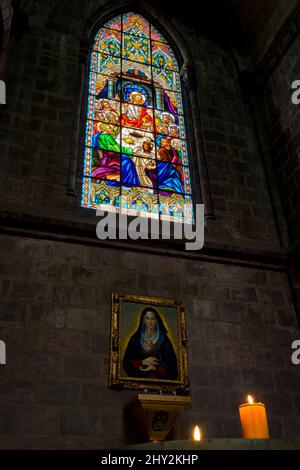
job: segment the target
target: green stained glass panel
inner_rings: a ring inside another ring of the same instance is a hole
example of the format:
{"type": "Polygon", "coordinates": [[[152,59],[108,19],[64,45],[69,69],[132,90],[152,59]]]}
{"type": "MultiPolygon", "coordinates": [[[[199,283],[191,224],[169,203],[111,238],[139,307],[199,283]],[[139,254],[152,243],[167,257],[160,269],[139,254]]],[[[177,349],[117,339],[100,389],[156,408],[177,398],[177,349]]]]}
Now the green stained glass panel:
{"type": "Polygon", "coordinates": [[[123,37],[123,58],[132,61],[139,62],[145,64],[150,64],[150,41],[143,37],[135,36],[124,34],[123,37]]]}
{"type": "Polygon", "coordinates": [[[156,42],[152,42],[152,64],[156,67],[165,69],[178,71],[178,66],[177,61],[173,52],[171,48],[167,44],[163,43],[156,42]]]}
{"type": "Polygon", "coordinates": [[[102,33],[98,37],[95,42],[94,46],[94,50],[101,53],[116,56],[120,56],[121,52],[121,32],[114,30],[103,28],[102,33]]]}
{"type": "Polygon", "coordinates": [[[100,74],[120,76],[121,72],[121,62],[120,57],[113,56],[96,52],[91,53],[91,71],[100,74]]]}

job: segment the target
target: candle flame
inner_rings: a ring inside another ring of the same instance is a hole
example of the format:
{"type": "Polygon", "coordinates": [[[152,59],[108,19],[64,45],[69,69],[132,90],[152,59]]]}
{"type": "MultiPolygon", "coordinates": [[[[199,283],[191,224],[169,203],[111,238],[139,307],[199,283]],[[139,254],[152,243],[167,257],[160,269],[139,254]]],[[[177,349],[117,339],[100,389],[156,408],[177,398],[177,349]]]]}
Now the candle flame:
{"type": "Polygon", "coordinates": [[[248,402],[249,404],[253,404],[254,402],[254,400],[252,396],[251,395],[248,395],[247,399],[248,397],[248,402]]]}
{"type": "Polygon", "coordinates": [[[195,441],[201,441],[201,432],[199,426],[195,426],[194,430],[193,437],[195,441]]]}

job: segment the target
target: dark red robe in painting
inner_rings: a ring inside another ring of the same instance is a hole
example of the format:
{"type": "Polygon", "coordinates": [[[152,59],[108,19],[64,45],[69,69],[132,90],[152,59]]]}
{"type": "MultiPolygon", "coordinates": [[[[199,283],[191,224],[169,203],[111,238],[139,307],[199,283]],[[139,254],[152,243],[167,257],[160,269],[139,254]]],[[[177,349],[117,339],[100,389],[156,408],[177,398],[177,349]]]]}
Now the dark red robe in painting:
{"type": "Polygon", "coordinates": [[[166,336],[164,336],[158,345],[148,351],[144,350],[140,343],[140,338],[139,334],[135,334],[130,340],[126,349],[123,361],[123,366],[128,376],[137,377],[142,377],[150,379],[166,379],[173,380],[178,378],[177,365],[177,359],[170,339],[166,336]],[[158,360],[158,364],[154,370],[148,371],[142,371],[142,361],[148,357],[154,357],[158,360]]]}

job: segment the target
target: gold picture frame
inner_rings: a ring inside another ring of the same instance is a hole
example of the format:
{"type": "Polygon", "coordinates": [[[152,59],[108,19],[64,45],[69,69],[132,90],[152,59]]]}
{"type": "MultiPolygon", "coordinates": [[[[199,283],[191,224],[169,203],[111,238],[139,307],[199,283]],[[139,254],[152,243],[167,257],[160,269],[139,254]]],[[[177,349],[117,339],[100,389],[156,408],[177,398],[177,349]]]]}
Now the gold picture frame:
{"type": "Polygon", "coordinates": [[[153,297],[141,296],[113,293],[111,299],[111,329],[109,371],[109,386],[113,388],[119,388],[139,390],[156,390],[164,392],[175,392],[181,394],[188,394],[189,390],[187,355],[187,341],[185,321],[185,311],[183,303],[176,300],[153,297]]]}

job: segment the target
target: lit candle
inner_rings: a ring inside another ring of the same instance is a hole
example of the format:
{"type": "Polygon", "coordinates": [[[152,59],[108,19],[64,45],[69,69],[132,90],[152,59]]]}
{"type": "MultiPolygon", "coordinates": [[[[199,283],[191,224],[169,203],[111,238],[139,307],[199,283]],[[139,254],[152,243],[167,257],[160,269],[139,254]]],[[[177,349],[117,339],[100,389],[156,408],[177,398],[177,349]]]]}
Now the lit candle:
{"type": "Polygon", "coordinates": [[[239,409],[240,417],[243,433],[243,437],[249,439],[266,439],[270,438],[267,418],[265,405],[262,403],[254,403],[252,396],[248,395],[248,403],[240,405],[239,409]]]}
{"type": "Polygon", "coordinates": [[[193,437],[194,441],[199,441],[197,442],[201,441],[201,431],[199,427],[197,426],[195,426],[193,434],[193,437]]]}

